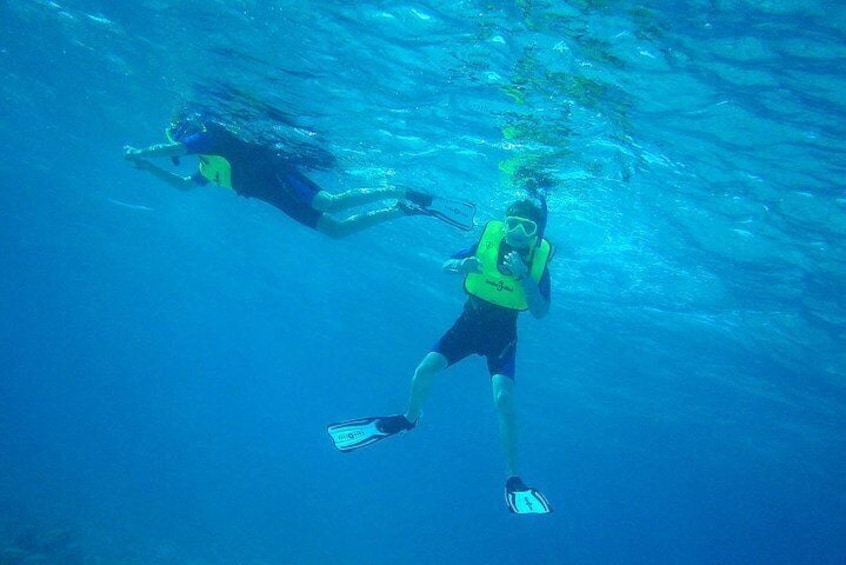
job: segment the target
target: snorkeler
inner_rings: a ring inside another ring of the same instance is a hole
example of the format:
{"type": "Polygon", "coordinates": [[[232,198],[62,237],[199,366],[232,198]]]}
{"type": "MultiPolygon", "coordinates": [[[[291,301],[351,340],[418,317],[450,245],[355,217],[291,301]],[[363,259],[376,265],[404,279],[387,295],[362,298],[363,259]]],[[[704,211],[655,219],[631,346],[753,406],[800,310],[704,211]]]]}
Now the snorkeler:
{"type": "Polygon", "coordinates": [[[550,306],[550,277],[547,266],[553,254],[553,247],[543,236],[547,214],[545,201],[520,200],[509,206],[504,221],[492,221],[487,224],[479,241],[473,246],[457,253],[443,264],[444,272],[464,275],[464,288],[469,296],[462,314],[417,366],[413,377],[408,407],[404,414],[356,419],[329,425],[327,430],[337,449],[349,452],[414,428],[422,412],[422,406],[429,393],[431,383],[436,374],[472,354],[486,357],[492,385],[506,465],[505,500],[511,512],[523,514],[552,512],[552,508],[541,492],[525,485],[517,474],[517,439],[513,395],[517,341],[517,316],[526,309],[538,320],[547,314],[550,306]]]}
{"type": "Polygon", "coordinates": [[[384,222],[408,215],[429,215],[466,230],[472,229],[475,206],[470,202],[435,197],[427,193],[401,187],[352,190],[337,194],[326,191],[304,175],[276,149],[243,140],[228,128],[214,120],[204,118],[197,113],[174,121],[167,130],[168,143],[154,145],[141,149],[125,146],[123,155],[136,167],[151,173],[181,190],[188,190],[211,183],[234,190],[239,195],[259,199],[272,205],[299,223],[336,239],[345,237],[384,222]],[[168,171],[147,159],[169,157],[176,162],[183,155],[198,155],[199,169],[194,175],[187,177],[168,171]],[[398,199],[397,204],[338,220],[330,215],[334,213],[385,199],[398,199]]]}

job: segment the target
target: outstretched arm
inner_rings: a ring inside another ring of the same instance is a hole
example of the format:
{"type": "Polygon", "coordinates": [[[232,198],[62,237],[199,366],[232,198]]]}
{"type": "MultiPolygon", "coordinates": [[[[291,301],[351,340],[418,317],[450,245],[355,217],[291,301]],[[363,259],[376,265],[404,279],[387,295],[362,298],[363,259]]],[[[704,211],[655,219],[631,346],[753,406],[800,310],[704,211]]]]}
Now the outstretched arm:
{"type": "Polygon", "coordinates": [[[188,151],[187,147],[183,143],[177,142],[169,143],[153,145],[140,149],[129,146],[124,146],[124,155],[127,160],[134,161],[142,158],[171,157],[176,157],[186,155],[188,151]]]}
{"type": "Polygon", "coordinates": [[[196,186],[191,177],[185,177],[164,169],[147,160],[148,157],[177,157],[187,154],[187,147],[182,143],[177,142],[172,143],[153,145],[140,149],[129,146],[124,146],[124,157],[133,164],[136,168],[150,172],[155,176],[180,190],[187,191],[196,186]]]}
{"type": "Polygon", "coordinates": [[[164,181],[178,189],[184,191],[190,190],[198,185],[191,176],[186,177],[166,170],[145,159],[132,159],[132,163],[136,168],[150,172],[159,179],[164,181]]]}

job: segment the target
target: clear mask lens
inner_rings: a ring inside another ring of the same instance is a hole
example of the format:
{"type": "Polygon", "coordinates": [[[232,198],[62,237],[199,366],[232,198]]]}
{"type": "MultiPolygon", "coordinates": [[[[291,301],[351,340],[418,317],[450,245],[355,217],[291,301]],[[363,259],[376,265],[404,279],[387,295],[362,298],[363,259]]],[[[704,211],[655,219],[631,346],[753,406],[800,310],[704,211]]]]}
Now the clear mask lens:
{"type": "Polygon", "coordinates": [[[508,233],[515,234],[522,232],[523,237],[528,238],[534,237],[538,231],[538,226],[536,222],[526,218],[522,218],[514,216],[510,216],[505,219],[505,228],[508,233]]]}

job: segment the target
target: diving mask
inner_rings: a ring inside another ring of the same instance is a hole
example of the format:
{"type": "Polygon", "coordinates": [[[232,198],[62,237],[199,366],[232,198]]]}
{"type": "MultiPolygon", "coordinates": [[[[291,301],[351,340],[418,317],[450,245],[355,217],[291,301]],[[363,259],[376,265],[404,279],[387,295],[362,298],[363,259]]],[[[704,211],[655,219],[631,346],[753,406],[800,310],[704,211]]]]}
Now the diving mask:
{"type": "Polygon", "coordinates": [[[527,239],[534,237],[538,232],[538,224],[533,220],[516,216],[509,216],[505,218],[504,226],[507,234],[516,235],[520,232],[522,232],[522,236],[527,239]]]}

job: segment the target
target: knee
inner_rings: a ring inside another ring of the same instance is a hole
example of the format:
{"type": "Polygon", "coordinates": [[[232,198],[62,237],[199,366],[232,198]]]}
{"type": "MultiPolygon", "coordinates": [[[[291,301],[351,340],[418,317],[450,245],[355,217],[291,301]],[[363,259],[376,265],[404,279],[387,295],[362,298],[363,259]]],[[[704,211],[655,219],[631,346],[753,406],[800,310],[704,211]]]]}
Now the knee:
{"type": "Polygon", "coordinates": [[[335,204],[335,196],[327,191],[321,190],[314,197],[312,201],[311,206],[316,210],[324,213],[333,211],[335,204]]]}
{"type": "Polygon", "coordinates": [[[494,403],[496,408],[499,412],[508,413],[513,412],[513,407],[514,407],[512,391],[507,389],[499,389],[494,392],[494,403]]]}
{"type": "Polygon", "coordinates": [[[321,233],[331,238],[336,240],[344,238],[346,234],[343,227],[340,222],[328,216],[324,215],[318,220],[317,230],[321,233]]]}
{"type": "Polygon", "coordinates": [[[416,383],[425,383],[429,381],[434,375],[436,371],[435,371],[425,363],[421,363],[415,370],[413,376],[413,381],[416,383]]]}
{"type": "Polygon", "coordinates": [[[429,354],[416,368],[413,377],[413,381],[420,383],[428,383],[431,379],[436,374],[446,366],[446,360],[440,357],[429,354]]]}

